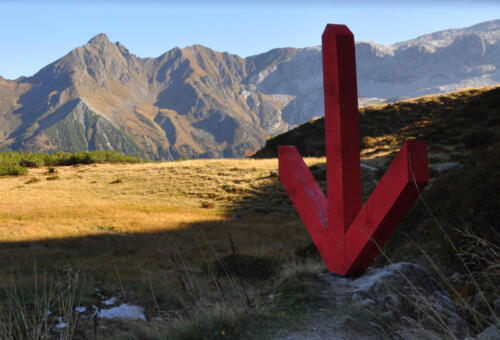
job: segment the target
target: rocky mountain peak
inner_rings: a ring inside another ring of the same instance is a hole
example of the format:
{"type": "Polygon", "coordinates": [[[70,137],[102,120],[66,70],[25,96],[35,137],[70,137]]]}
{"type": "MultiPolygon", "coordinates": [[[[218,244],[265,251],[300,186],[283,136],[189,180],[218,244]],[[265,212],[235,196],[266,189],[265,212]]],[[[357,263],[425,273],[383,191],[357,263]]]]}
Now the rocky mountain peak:
{"type": "Polygon", "coordinates": [[[132,55],[128,49],[123,45],[119,42],[116,42],[115,45],[118,48],[122,55],[126,56],[130,56],[132,55]]]}
{"type": "Polygon", "coordinates": [[[98,34],[91,39],[89,40],[87,44],[93,47],[98,48],[111,44],[111,43],[108,37],[105,33],[101,33],[99,34],[98,34]]]}
{"type": "Polygon", "coordinates": [[[420,36],[415,39],[397,43],[391,46],[394,48],[402,50],[413,47],[424,47],[427,51],[432,53],[441,48],[445,48],[453,44],[457,39],[462,38],[468,39],[471,36],[475,36],[480,38],[489,44],[494,44],[500,40],[500,20],[493,20],[491,21],[485,22],[468,27],[456,29],[450,29],[436,32],[420,36]]]}

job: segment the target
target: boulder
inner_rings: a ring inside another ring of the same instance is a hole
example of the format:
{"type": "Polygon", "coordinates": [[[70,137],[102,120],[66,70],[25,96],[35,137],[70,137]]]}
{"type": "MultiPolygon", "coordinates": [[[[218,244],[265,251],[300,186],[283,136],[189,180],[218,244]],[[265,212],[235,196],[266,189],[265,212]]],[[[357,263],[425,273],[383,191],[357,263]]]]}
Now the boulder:
{"type": "Polygon", "coordinates": [[[413,328],[420,332],[418,338],[435,338],[437,333],[441,336],[463,338],[466,334],[465,323],[458,313],[455,305],[441,285],[435,280],[422,265],[408,263],[396,263],[383,268],[373,269],[356,278],[344,278],[329,274],[331,284],[349,285],[351,292],[351,303],[356,304],[369,311],[383,322],[396,328],[396,332],[403,331],[407,334],[413,328]],[[423,336],[422,329],[426,331],[427,336],[423,336]]]}

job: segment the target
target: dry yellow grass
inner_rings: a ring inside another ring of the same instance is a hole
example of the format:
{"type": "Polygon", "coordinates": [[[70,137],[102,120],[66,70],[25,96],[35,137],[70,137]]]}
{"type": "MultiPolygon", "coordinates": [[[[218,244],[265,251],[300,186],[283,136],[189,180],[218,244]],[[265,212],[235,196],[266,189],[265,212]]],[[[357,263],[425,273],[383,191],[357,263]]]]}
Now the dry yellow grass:
{"type": "MultiPolygon", "coordinates": [[[[265,160],[198,160],[177,162],[115,165],[107,164],[58,167],[56,180],[49,180],[47,169],[30,169],[28,176],[0,178],[0,251],[16,261],[39,260],[49,265],[54,261],[61,263],[61,254],[74,263],[84,262],[90,264],[94,261],[101,265],[115,265],[124,256],[156,265],[176,253],[175,247],[183,251],[181,255],[197,263],[201,263],[200,244],[209,242],[213,248],[223,254],[228,252],[228,232],[232,233],[239,252],[253,255],[280,257],[310,242],[307,233],[296,216],[277,178],[270,175],[271,171],[277,170],[277,159],[265,160]],[[103,256],[109,253],[113,255],[104,261],[103,256]],[[25,249],[26,242],[33,245],[25,249]],[[279,210],[281,205],[287,209],[279,210]]],[[[324,158],[306,160],[309,165],[325,162],[324,158]]]]}
{"type": "MultiPolygon", "coordinates": [[[[310,244],[310,237],[297,216],[277,177],[270,174],[278,168],[277,160],[224,160],[220,159],[138,164],[104,164],[58,167],[56,173],[49,173],[48,168],[30,169],[27,176],[0,178],[0,306],[6,306],[4,292],[21,291],[28,296],[25,311],[31,315],[40,277],[56,281],[75,271],[79,286],[75,304],[90,307],[98,302],[96,287],[107,296],[116,296],[122,301],[143,306],[149,319],[164,313],[179,315],[199,304],[230,303],[241,301],[242,287],[251,299],[257,299],[272,290],[273,277],[256,278],[252,284],[244,284],[228,276],[214,278],[212,272],[222,258],[235,253],[245,259],[255,259],[277,265],[292,259],[296,250],[310,244]]],[[[109,338],[123,331],[106,321],[106,329],[98,330],[99,338],[109,338]]],[[[93,334],[92,327],[78,319],[81,338],[88,338],[93,334]]],[[[48,323],[56,325],[59,306],[44,306],[55,313],[48,323]]],[[[310,165],[324,163],[324,158],[305,160],[310,165]]]]}
{"type": "Polygon", "coordinates": [[[39,182],[26,184],[27,178],[3,178],[0,182],[1,193],[0,214],[0,241],[21,241],[80,236],[97,233],[103,226],[121,232],[142,232],[157,229],[170,229],[178,227],[180,223],[190,223],[205,220],[213,220],[222,219],[221,215],[205,209],[201,209],[197,201],[182,198],[182,185],[189,185],[190,179],[182,179],[182,175],[166,164],[142,164],[137,166],[129,165],[106,165],[70,167],[59,168],[58,180],[46,181],[47,176],[44,169],[31,169],[29,177],[41,178],[39,182]]]}

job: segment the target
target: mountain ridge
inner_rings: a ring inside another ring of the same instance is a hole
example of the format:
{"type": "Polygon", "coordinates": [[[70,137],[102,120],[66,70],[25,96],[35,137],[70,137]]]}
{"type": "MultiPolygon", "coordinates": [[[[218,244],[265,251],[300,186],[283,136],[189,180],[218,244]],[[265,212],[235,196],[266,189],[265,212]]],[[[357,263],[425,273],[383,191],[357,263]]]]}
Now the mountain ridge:
{"type": "MultiPolygon", "coordinates": [[[[0,150],[54,151],[61,150],[74,152],[95,147],[133,153],[137,156],[159,159],[214,157],[242,157],[259,148],[269,136],[274,136],[323,113],[321,47],[279,48],[245,58],[226,52],[219,52],[198,44],[182,48],[174,48],[155,58],[139,58],[119,42],[112,43],[105,33],[99,33],[85,44],[70,51],[32,76],[9,80],[0,77],[0,150]],[[89,129],[84,120],[75,120],[83,124],[68,129],[62,126],[64,119],[76,114],[73,110],[78,106],[78,111],[87,112],[99,122],[99,138],[109,143],[88,143],[91,136],[80,133],[89,129]],[[63,137],[71,131],[80,137],[71,139],[63,137]],[[61,145],[63,139],[70,144],[61,145]]],[[[360,105],[386,102],[438,92],[447,92],[468,86],[486,86],[500,82],[500,19],[465,28],[441,31],[389,46],[368,42],[356,42],[360,105]]]]}

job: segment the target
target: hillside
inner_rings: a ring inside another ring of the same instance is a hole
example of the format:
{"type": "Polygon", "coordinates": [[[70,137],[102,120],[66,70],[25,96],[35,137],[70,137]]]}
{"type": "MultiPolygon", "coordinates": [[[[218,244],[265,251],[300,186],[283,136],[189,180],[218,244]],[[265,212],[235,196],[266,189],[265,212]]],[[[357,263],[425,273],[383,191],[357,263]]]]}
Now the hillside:
{"type": "MultiPolygon", "coordinates": [[[[430,156],[430,165],[434,166],[441,162],[454,161],[462,161],[478,148],[500,141],[498,130],[500,123],[500,87],[469,89],[443,95],[431,95],[390,104],[368,106],[359,109],[360,121],[361,155],[362,159],[372,159],[392,153],[399,149],[406,138],[427,139],[430,156]]],[[[295,145],[304,157],[321,157],[325,156],[324,118],[318,118],[268,140],[263,148],[254,154],[253,158],[277,158],[277,145],[295,145]]]]}
{"type": "MultiPolygon", "coordinates": [[[[150,159],[241,157],[259,149],[266,139],[323,114],[321,54],[321,47],[274,49],[265,53],[244,58],[198,45],[173,49],[156,58],[138,58],[119,42],[111,43],[105,34],[99,34],[84,45],[76,48],[32,76],[11,80],[0,78],[0,150],[59,151],[113,150],[150,159]]],[[[495,85],[500,81],[500,19],[466,28],[442,31],[390,46],[384,46],[369,42],[357,42],[356,47],[360,104],[387,102],[400,98],[450,91],[469,86],[495,85]]]]}
{"type": "MultiPolygon", "coordinates": [[[[367,277],[345,279],[329,275],[276,175],[278,159],[202,160],[156,163],[118,164],[76,164],[68,166],[30,168],[27,175],[0,178],[0,332],[11,334],[7,339],[34,338],[32,330],[58,338],[220,339],[273,339],[306,338],[320,334],[327,340],[332,333],[363,339],[396,338],[410,329],[418,339],[455,338],[434,300],[423,299],[422,291],[412,292],[411,299],[401,301],[415,309],[396,309],[397,314],[385,313],[387,306],[399,305],[380,282],[380,276],[388,276],[387,268],[406,268],[405,276],[388,285],[397,291],[408,277],[425,267],[439,283],[430,283],[431,276],[416,277],[426,292],[452,298],[443,298],[460,317],[450,320],[461,329],[457,334],[476,335],[497,321],[500,314],[499,250],[500,172],[499,107],[500,87],[463,91],[441,96],[428,96],[404,102],[369,107],[362,110],[363,161],[363,191],[365,199],[377,183],[404,138],[415,136],[428,139],[431,182],[384,248],[367,277]],[[99,315],[110,310],[111,306],[139,310],[139,321],[108,319],[99,315]],[[378,290],[356,298],[353,289],[367,284],[367,280],[378,290]],[[399,261],[415,263],[421,266],[402,264],[386,266],[399,261]],[[91,313],[101,310],[97,318],[91,313]]],[[[315,120],[269,142],[273,143],[287,136],[305,153],[321,151],[320,120],[315,120]],[[300,141],[316,142],[318,150],[310,147],[302,148],[300,141]]],[[[321,185],[325,189],[325,157],[304,159],[321,185]]]]}
{"type": "MultiPolygon", "coordinates": [[[[376,263],[380,265],[401,261],[408,261],[424,264],[429,268],[434,268],[436,274],[450,290],[454,300],[467,316],[468,321],[475,319],[472,304],[477,303],[484,310],[495,301],[495,306],[491,310],[495,319],[500,313],[500,283],[494,269],[500,246],[500,222],[499,215],[500,169],[498,161],[500,154],[500,87],[487,88],[465,90],[445,95],[433,95],[385,105],[370,106],[360,109],[361,149],[363,196],[365,200],[384,173],[404,140],[408,138],[426,139],[428,143],[430,174],[430,184],[417,203],[403,221],[384,248],[376,263]],[[485,294],[486,300],[481,301],[478,294],[485,294]]],[[[309,122],[267,141],[266,146],[255,154],[255,158],[276,158],[278,145],[295,145],[304,157],[321,157],[325,155],[324,132],[324,118],[309,122]]],[[[326,190],[326,168],[325,163],[309,167],[325,192],[326,190]]],[[[303,250],[303,254],[317,254],[312,242],[309,247],[303,250]]],[[[488,321],[479,317],[476,324],[486,325],[488,321]]]]}

